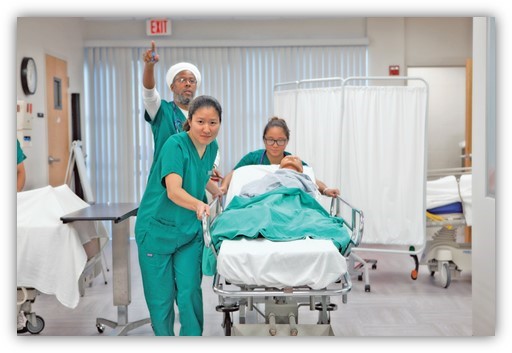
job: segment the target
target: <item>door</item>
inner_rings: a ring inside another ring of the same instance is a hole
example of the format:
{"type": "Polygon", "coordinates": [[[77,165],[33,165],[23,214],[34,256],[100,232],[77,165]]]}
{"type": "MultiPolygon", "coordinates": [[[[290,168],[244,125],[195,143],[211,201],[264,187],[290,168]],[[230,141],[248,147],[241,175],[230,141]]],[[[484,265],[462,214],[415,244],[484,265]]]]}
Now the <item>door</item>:
{"type": "MultiPolygon", "coordinates": [[[[496,268],[497,264],[496,203],[496,171],[497,166],[496,135],[497,131],[496,120],[496,39],[494,18],[476,17],[473,20],[473,103],[472,108],[473,136],[473,177],[472,190],[473,216],[472,293],[473,312],[472,316],[474,336],[494,336],[496,332],[496,268]]],[[[505,228],[500,243],[502,255],[507,255],[510,249],[506,247],[505,240],[508,235],[505,228]]],[[[507,286],[510,279],[507,269],[502,267],[501,276],[501,287],[507,286]]],[[[505,265],[507,259],[499,262],[505,265]]],[[[500,312],[502,318],[507,315],[500,312]]],[[[506,137],[505,131],[501,136],[506,137]]],[[[504,220],[502,225],[506,224],[504,220]]]]}
{"type": "Polygon", "coordinates": [[[50,186],[58,186],[64,184],[69,154],[70,143],[69,136],[69,116],[68,111],[69,107],[68,96],[68,87],[67,62],[58,58],[46,54],[46,76],[47,110],[48,147],[49,179],[50,186]]]}

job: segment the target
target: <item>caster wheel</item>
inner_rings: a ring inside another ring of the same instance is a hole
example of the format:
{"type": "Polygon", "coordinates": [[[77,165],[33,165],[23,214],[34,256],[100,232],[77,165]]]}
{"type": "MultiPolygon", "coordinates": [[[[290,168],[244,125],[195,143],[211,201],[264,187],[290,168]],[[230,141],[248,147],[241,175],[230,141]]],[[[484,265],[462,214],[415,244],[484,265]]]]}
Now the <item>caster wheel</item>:
{"type": "Polygon", "coordinates": [[[223,329],[224,327],[225,336],[231,336],[232,326],[233,323],[232,322],[231,316],[229,312],[224,312],[224,317],[222,325],[223,329]]]}
{"type": "Polygon", "coordinates": [[[105,326],[102,324],[97,324],[96,326],[97,330],[100,334],[104,333],[105,330],[105,326]]]}
{"type": "Polygon", "coordinates": [[[411,276],[412,280],[417,280],[418,276],[418,272],[416,270],[412,270],[411,272],[411,276]]]}
{"type": "Polygon", "coordinates": [[[368,284],[366,285],[365,286],[365,292],[370,292],[370,285],[368,284]]]}
{"type": "Polygon", "coordinates": [[[36,324],[34,325],[29,321],[27,321],[26,326],[27,330],[32,334],[38,334],[44,329],[45,325],[45,323],[42,317],[36,315],[36,324]]]}
{"type": "Polygon", "coordinates": [[[361,274],[359,275],[358,276],[358,280],[361,281],[363,280],[363,275],[361,274]]]}
{"type": "Polygon", "coordinates": [[[449,264],[449,263],[443,263],[442,266],[440,273],[440,278],[441,286],[444,288],[448,288],[451,282],[451,272],[449,264]]]}

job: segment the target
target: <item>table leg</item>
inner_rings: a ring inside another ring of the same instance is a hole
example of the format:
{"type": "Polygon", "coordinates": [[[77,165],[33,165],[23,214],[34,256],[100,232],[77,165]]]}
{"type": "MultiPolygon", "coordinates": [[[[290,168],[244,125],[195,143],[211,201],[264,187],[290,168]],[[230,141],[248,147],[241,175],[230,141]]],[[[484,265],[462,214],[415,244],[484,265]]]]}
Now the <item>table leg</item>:
{"type": "Polygon", "coordinates": [[[131,330],[150,322],[149,318],[144,319],[133,322],[128,322],[128,306],[131,302],[131,275],[129,227],[129,219],[118,223],[112,222],[112,251],[113,283],[113,305],[118,307],[118,318],[117,322],[101,318],[97,318],[96,323],[98,330],[102,333],[102,325],[106,325],[113,328],[112,336],[125,335],[131,330]]]}

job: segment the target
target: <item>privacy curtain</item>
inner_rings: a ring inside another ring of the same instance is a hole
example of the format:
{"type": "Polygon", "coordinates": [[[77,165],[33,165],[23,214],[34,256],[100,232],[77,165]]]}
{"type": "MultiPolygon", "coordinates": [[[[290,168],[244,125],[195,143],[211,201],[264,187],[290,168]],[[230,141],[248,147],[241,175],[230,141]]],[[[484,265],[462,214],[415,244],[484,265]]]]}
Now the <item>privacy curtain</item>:
{"type": "Polygon", "coordinates": [[[330,186],[337,186],[346,200],[365,213],[363,244],[422,245],[425,235],[425,144],[427,93],[427,87],[387,86],[352,86],[343,84],[339,87],[275,91],[275,114],[293,114],[291,149],[314,168],[316,177],[330,186]]]}

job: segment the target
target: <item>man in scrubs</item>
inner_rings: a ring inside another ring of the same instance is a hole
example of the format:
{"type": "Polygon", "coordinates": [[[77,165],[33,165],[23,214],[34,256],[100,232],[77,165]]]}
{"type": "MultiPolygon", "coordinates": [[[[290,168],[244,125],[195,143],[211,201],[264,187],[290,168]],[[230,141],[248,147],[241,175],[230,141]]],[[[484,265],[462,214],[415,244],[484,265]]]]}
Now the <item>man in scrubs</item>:
{"type": "MultiPolygon", "coordinates": [[[[173,101],[167,101],[162,99],[156,88],[154,69],[159,60],[159,56],[156,51],[156,44],[152,40],[151,48],[144,53],[143,58],[144,62],[143,83],[143,101],[145,109],[144,118],[151,125],[154,141],[154,148],[153,161],[156,161],[162,147],[169,136],[183,131],[183,124],[187,118],[188,114],[189,105],[194,98],[197,90],[201,83],[201,74],[196,66],[187,62],[181,62],[171,66],[166,75],[166,79],[167,85],[173,93],[173,101]]],[[[217,184],[220,175],[216,169],[213,171],[213,180],[208,183],[207,190],[215,197],[219,196],[223,193],[219,188],[217,184]]],[[[219,159],[217,154],[216,159],[216,167],[219,165],[219,159]]]]}
{"type": "Polygon", "coordinates": [[[213,97],[199,96],[190,105],[189,116],[184,127],[185,131],[172,135],[163,145],[148,179],[148,183],[139,208],[135,228],[135,234],[146,302],[150,313],[151,322],[155,335],[174,335],[174,302],[176,301],[180,315],[180,335],[202,335],[203,327],[203,307],[201,285],[201,264],[203,245],[203,238],[201,228],[201,220],[204,214],[210,215],[209,205],[203,201],[205,196],[205,187],[211,175],[218,149],[216,139],[220,127],[222,111],[220,104],[213,97]]]}

